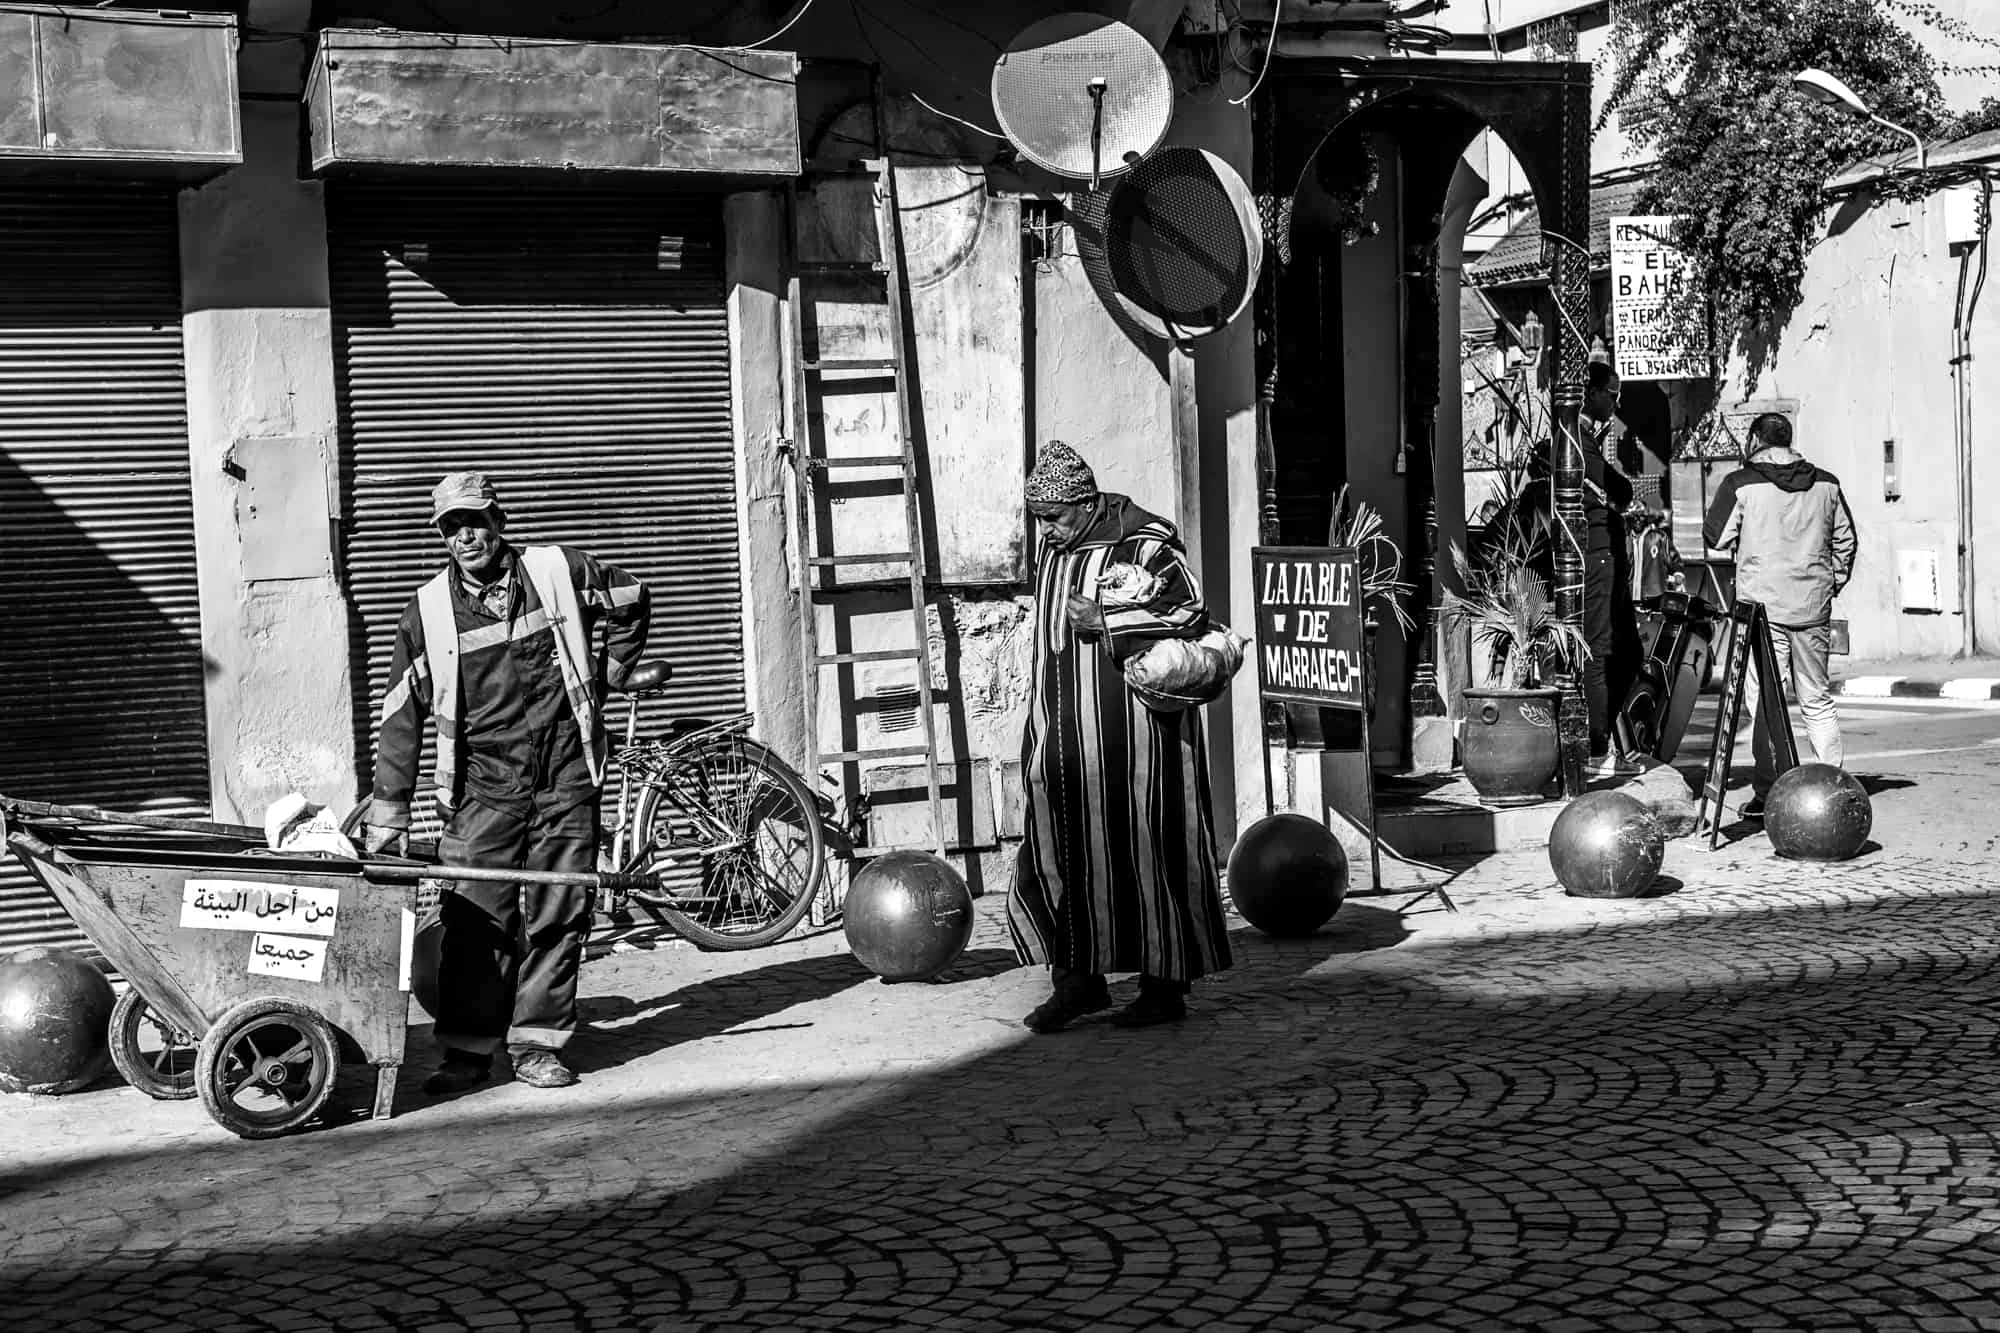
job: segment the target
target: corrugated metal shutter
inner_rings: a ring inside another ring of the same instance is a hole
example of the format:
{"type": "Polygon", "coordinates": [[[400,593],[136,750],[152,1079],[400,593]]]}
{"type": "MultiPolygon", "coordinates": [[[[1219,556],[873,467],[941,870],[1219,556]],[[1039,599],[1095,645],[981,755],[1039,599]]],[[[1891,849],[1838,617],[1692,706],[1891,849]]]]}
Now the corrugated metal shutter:
{"type": "Polygon", "coordinates": [[[676,681],[667,699],[650,702],[641,725],[675,714],[725,714],[745,707],[742,620],[720,211],[713,198],[571,188],[372,185],[333,185],[329,205],[344,484],[344,572],[359,623],[354,641],[358,753],[371,755],[397,617],[412,594],[445,562],[444,548],[428,521],[429,489],[446,472],[476,467],[494,478],[517,541],[571,544],[624,567],[651,585],[656,609],[648,654],[672,661],[676,681]]]}
{"type": "MultiPolygon", "coordinates": [[[[0,658],[0,791],[18,797],[178,814],[205,815],[209,788],[182,344],[176,205],[172,193],[131,187],[0,183],[0,518],[0,658]]],[[[0,873],[0,948],[81,939],[59,907],[8,856],[0,873]]]]}

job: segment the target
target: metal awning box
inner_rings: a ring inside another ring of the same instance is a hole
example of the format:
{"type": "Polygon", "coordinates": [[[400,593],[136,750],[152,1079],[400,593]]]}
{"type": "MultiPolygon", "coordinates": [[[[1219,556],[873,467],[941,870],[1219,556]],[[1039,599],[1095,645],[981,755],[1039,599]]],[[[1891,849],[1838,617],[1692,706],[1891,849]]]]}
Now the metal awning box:
{"type": "Polygon", "coordinates": [[[54,5],[0,4],[0,168],[40,164],[199,180],[242,161],[236,70],[236,21],[233,15],[129,10],[107,11],[54,5]]]}
{"type": "Polygon", "coordinates": [[[385,166],[456,166],[724,176],[789,177],[800,172],[796,56],[791,52],[541,40],[374,30],[324,29],[306,87],[314,169],[385,166]]]}

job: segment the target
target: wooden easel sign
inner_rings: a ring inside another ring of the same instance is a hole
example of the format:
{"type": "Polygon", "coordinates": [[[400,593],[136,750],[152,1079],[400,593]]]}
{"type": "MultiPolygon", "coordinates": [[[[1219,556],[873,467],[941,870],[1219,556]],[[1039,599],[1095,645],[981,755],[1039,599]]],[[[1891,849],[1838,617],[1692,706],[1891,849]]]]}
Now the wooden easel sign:
{"type": "Polygon", "coordinates": [[[1756,670],[1760,686],[1758,705],[1773,751],[1773,764],[1778,775],[1798,765],[1799,759],[1767,615],[1761,603],[1738,599],[1730,611],[1734,630],[1726,657],[1714,737],[1696,812],[1695,832],[1707,829],[1711,851],[1719,846],[1727,778],[1742,719],[1743,692],[1748,670],[1756,670]]]}
{"type": "MultiPolygon", "coordinates": [[[[1364,638],[1358,552],[1352,547],[1300,547],[1253,547],[1251,553],[1256,612],[1256,650],[1261,703],[1278,702],[1349,710],[1359,714],[1365,779],[1366,822],[1375,885],[1381,883],[1366,674],[1368,667],[1364,638]]],[[[1266,763],[1266,814],[1274,812],[1270,765],[1266,763]]]]}

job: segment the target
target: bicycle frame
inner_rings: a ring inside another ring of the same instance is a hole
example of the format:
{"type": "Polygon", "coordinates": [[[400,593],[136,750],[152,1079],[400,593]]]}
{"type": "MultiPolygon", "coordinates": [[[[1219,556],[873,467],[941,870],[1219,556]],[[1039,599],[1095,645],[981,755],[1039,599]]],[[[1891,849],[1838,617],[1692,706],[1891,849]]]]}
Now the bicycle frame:
{"type": "MultiPolygon", "coordinates": [[[[632,824],[632,786],[635,773],[653,780],[666,789],[677,756],[718,734],[732,732],[748,733],[755,715],[746,713],[690,730],[667,741],[639,742],[637,731],[638,695],[629,698],[623,739],[612,761],[619,771],[618,801],[607,854],[611,870],[630,870],[649,850],[632,824]]],[[[735,850],[742,842],[729,838],[727,830],[710,828],[713,844],[697,848],[674,848],[674,855],[707,855],[735,850]]],[[[692,816],[704,813],[684,802],[675,803],[692,816]]]]}

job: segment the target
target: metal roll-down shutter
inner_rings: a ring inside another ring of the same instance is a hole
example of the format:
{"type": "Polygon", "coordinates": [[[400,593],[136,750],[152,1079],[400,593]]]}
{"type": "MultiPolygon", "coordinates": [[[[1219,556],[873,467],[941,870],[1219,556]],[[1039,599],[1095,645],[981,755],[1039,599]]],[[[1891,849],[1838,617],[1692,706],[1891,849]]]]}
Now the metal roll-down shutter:
{"type": "Polygon", "coordinates": [[[344,576],[357,616],[353,650],[359,752],[370,756],[398,615],[420,585],[444,565],[445,549],[428,522],[430,489],[445,472],[478,468],[494,479],[517,542],[573,545],[627,569],[651,586],[655,611],[647,655],[671,661],[675,677],[666,699],[649,701],[642,725],[676,714],[723,715],[745,707],[742,617],[720,208],[717,199],[571,187],[356,184],[330,186],[329,213],[343,476],[344,576]]]}
{"type": "MultiPolygon", "coordinates": [[[[17,797],[177,815],[206,815],[209,790],[174,195],[157,189],[6,181],[0,192],[0,560],[0,712],[6,727],[0,750],[0,792],[17,797]]],[[[0,949],[82,938],[59,907],[9,856],[0,868],[0,949]]]]}

